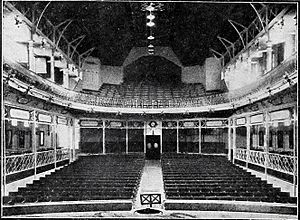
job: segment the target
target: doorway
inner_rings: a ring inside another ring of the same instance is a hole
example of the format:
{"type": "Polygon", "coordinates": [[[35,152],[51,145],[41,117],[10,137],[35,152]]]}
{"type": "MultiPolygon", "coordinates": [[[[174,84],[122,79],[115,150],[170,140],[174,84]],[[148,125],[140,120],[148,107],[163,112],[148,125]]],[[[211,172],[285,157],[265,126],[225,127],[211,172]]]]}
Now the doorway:
{"type": "Polygon", "coordinates": [[[160,135],[147,135],[146,138],[146,159],[153,160],[159,160],[160,158],[160,150],[161,146],[160,141],[160,135]]]}

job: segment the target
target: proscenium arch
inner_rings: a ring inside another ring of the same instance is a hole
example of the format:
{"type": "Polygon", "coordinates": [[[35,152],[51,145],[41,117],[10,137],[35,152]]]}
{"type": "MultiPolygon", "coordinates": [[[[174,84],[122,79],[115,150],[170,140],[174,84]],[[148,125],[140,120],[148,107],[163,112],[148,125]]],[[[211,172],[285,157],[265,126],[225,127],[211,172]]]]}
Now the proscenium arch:
{"type": "MultiPolygon", "coordinates": [[[[182,68],[183,66],[179,59],[178,58],[170,47],[154,47],[154,55],[163,57],[168,60],[172,62],[178,66],[182,68]]],[[[135,61],[144,56],[151,56],[148,52],[148,48],[146,47],[133,47],[124,62],[122,66],[123,66],[123,68],[135,61]]]]}

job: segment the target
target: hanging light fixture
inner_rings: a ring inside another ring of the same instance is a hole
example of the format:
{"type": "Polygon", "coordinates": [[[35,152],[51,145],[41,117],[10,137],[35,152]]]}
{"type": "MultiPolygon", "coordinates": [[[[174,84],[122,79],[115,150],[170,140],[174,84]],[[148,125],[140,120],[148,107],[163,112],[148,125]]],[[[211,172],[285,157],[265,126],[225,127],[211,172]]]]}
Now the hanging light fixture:
{"type": "Polygon", "coordinates": [[[154,40],[156,38],[154,36],[150,35],[150,37],[149,35],[147,39],[150,40],[154,40]]]}
{"type": "Polygon", "coordinates": [[[151,12],[150,13],[147,17],[147,19],[150,19],[148,20],[153,21],[155,17],[151,12]]]}
{"type": "Polygon", "coordinates": [[[156,9],[153,7],[153,3],[150,3],[149,6],[146,7],[146,10],[150,12],[154,11],[156,9]]]}
{"type": "Polygon", "coordinates": [[[142,10],[147,12],[146,18],[148,19],[146,25],[150,30],[150,34],[147,38],[150,42],[148,43],[150,43],[148,47],[148,53],[151,55],[155,54],[154,53],[154,47],[152,43],[151,45],[151,41],[155,39],[152,32],[152,28],[156,25],[154,21],[155,17],[156,16],[152,13],[155,11],[160,11],[164,10],[162,8],[163,4],[159,3],[153,3],[151,2],[149,3],[146,2],[142,4],[142,10]],[[148,13],[149,11],[149,15],[148,13]]]}
{"type": "Polygon", "coordinates": [[[147,22],[147,26],[150,27],[152,27],[156,24],[152,21],[148,21],[150,22],[147,22]]]}

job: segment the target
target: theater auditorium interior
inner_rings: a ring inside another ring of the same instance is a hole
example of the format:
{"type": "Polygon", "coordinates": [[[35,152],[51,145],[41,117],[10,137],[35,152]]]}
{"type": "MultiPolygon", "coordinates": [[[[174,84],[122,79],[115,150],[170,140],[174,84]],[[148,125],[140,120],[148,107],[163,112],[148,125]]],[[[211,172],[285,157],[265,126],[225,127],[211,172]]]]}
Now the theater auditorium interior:
{"type": "Polygon", "coordinates": [[[62,217],[129,218],[240,218],[297,219],[298,213],[298,109],[297,100],[298,72],[297,68],[298,32],[298,2],[240,2],[218,1],[211,2],[117,1],[2,1],[2,29],[1,138],[1,216],[8,218],[62,217]]]}

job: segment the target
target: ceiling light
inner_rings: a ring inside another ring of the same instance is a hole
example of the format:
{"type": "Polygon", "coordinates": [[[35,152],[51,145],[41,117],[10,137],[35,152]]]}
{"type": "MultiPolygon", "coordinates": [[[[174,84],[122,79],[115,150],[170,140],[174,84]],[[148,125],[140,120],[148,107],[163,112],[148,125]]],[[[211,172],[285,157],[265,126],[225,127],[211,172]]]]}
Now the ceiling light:
{"type": "Polygon", "coordinates": [[[153,48],[154,47],[151,43],[148,47],[149,48],[153,48]]]}
{"type": "Polygon", "coordinates": [[[155,39],[154,36],[150,35],[148,38],[148,40],[154,40],[155,39]]]}
{"type": "Polygon", "coordinates": [[[148,18],[151,22],[155,17],[154,15],[150,13],[147,17],[147,20],[148,18]]]}
{"type": "Polygon", "coordinates": [[[152,27],[156,24],[154,22],[150,21],[151,22],[147,22],[147,25],[148,27],[152,27]]]}
{"type": "Polygon", "coordinates": [[[146,7],[146,10],[152,12],[150,11],[154,11],[155,8],[151,5],[153,5],[153,3],[150,3],[150,5],[146,7]]]}

